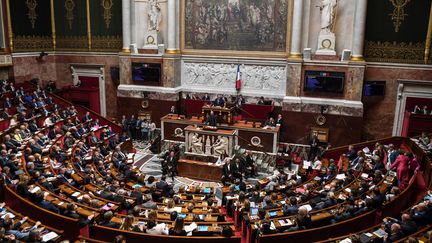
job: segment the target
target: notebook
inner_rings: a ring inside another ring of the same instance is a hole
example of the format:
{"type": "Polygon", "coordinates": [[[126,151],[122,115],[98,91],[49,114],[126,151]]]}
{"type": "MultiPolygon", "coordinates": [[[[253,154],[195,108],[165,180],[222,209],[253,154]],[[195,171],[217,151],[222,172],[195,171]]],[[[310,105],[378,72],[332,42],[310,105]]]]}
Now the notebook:
{"type": "Polygon", "coordinates": [[[211,191],[211,189],[209,188],[204,188],[204,193],[210,193],[211,191]]]}
{"type": "Polygon", "coordinates": [[[186,214],[178,214],[177,217],[182,218],[186,218],[186,214]]]}
{"type": "Polygon", "coordinates": [[[270,217],[272,217],[277,216],[277,212],[275,211],[271,212],[268,213],[270,217]]]}

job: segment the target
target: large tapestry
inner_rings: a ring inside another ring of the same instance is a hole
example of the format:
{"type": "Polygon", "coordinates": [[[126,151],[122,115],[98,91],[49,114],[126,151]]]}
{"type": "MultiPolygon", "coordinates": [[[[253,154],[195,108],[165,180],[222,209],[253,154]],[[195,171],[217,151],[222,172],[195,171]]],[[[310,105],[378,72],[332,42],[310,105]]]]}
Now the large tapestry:
{"type": "Polygon", "coordinates": [[[431,4],[431,0],[368,0],[368,4],[364,55],[367,61],[386,62],[415,63],[424,63],[425,55],[426,38],[428,27],[431,4]]]}
{"type": "Polygon", "coordinates": [[[273,51],[282,52],[286,51],[287,18],[288,12],[287,0],[185,0],[184,13],[185,49],[223,50],[252,51],[273,51]]]}

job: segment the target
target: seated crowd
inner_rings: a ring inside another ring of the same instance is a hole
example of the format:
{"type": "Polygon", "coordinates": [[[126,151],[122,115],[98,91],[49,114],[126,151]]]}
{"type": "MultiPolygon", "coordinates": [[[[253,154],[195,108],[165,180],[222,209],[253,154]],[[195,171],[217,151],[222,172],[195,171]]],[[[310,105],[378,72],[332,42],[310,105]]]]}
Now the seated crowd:
{"type": "MultiPolygon", "coordinates": [[[[298,151],[288,151],[292,155],[274,171],[273,175],[254,184],[246,184],[244,178],[258,173],[257,165],[250,151],[231,159],[221,156],[220,161],[224,163],[222,203],[215,196],[215,189],[198,186],[181,187],[175,191],[173,184],[167,182],[166,176],[176,176],[176,162],[180,150],[178,146],[172,146],[161,154],[164,174],[158,181],[152,176],[146,175],[133,165],[133,149],[126,149],[126,144],[131,142],[126,130],[120,136],[111,127],[101,125],[98,120],[89,113],[80,113],[74,106],[56,103],[53,98],[38,87],[34,92],[14,88],[13,84],[3,83],[2,91],[9,94],[6,101],[16,108],[17,124],[4,132],[0,152],[1,176],[5,184],[23,198],[44,209],[77,220],[79,227],[101,227],[160,235],[186,236],[197,235],[230,237],[241,234],[241,224],[246,221],[256,226],[259,234],[290,232],[316,227],[328,222],[336,223],[372,210],[380,210],[386,202],[395,199],[407,185],[414,172],[420,167],[412,153],[396,149],[393,145],[378,144],[370,151],[365,149],[357,151],[352,147],[336,161],[323,159],[321,154],[317,153],[309,165],[298,160],[298,151]],[[329,215],[324,221],[316,223],[312,219],[316,213],[327,209],[329,215]],[[397,169],[395,174],[387,172],[397,169]]],[[[29,234],[22,234],[38,229],[40,223],[36,223],[29,229],[3,222],[0,227],[4,241],[13,238],[31,242],[29,234]]],[[[139,138],[153,138],[150,128],[140,134],[139,138]]]]}

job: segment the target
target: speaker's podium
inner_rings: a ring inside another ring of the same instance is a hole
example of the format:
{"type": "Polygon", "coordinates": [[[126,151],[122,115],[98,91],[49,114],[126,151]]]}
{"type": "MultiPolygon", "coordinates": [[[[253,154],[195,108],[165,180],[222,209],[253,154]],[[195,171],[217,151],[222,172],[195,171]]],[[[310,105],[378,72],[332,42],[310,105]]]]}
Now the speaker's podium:
{"type": "Polygon", "coordinates": [[[217,116],[217,122],[220,124],[227,124],[232,125],[234,122],[233,118],[233,114],[234,108],[221,107],[217,106],[204,105],[202,108],[202,116],[204,120],[202,121],[205,123],[211,111],[217,116]]]}
{"type": "Polygon", "coordinates": [[[215,127],[211,127],[205,126],[201,127],[196,125],[190,125],[185,128],[185,158],[180,159],[178,162],[178,172],[180,176],[211,181],[220,181],[222,174],[223,166],[215,163],[221,154],[225,154],[231,157],[233,153],[234,147],[237,142],[236,140],[237,130],[219,129],[215,127]]]}

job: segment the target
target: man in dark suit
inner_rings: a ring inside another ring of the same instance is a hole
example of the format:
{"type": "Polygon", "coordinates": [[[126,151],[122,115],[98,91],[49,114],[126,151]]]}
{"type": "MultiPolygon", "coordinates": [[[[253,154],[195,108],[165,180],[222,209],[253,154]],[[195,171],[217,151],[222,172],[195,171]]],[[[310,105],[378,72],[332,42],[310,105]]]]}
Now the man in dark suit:
{"type": "Polygon", "coordinates": [[[295,196],[291,196],[290,198],[289,196],[289,200],[286,200],[286,204],[283,207],[283,212],[285,216],[296,215],[298,212],[298,207],[297,198],[295,196]]]}
{"type": "Polygon", "coordinates": [[[82,121],[84,123],[91,120],[90,114],[91,113],[87,111],[85,115],[83,116],[82,121]]]}
{"type": "Polygon", "coordinates": [[[278,114],[278,116],[275,122],[275,124],[280,126],[281,129],[283,126],[283,119],[282,114],[278,114]]]}
{"type": "Polygon", "coordinates": [[[244,165],[240,160],[239,158],[235,158],[234,165],[233,163],[232,173],[234,177],[238,178],[242,178],[242,176],[244,172],[244,165]]]}
{"type": "Polygon", "coordinates": [[[273,117],[271,117],[265,122],[264,126],[271,127],[275,127],[276,125],[276,124],[273,117]]]}
{"type": "Polygon", "coordinates": [[[166,196],[168,196],[171,189],[171,187],[166,181],[166,176],[163,175],[160,180],[160,181],[156,183],[156,188],[162,190],[162,193],[166,196]]]}
{"type": "Polygon", "coordinates": [[[91,222],[94,217],[94,214],[90,215],[87,217],[82,217],[76,212],[77,206],[73,203],[68,203],[67,207],[63,214],[68,217],[74,218],[79,220],[78,223],[78,224],[81,228],[87,225],[91,222]]]}
{"type": "Polygon", "coordinates": [[[170,151],[170,153],[168,157],[166,158],[162,167],[163,167],[163,173],[167,174],[172,176],[173,182],[174,180],[174,176],[177,175],[177,158],[175,157],[175,153],[174,151],[170,151]]]}
{"type": "Polygon", "coordinates": [[[404,237],[404,235],[399,224],[395,223],[394,222],[391,226],[390,232],[388,232],[389,234],[383,237],[384,243],[389,243],[394,242],[404,237]]]}
{"type": "Polygon", "coordinates": [[[53,213],[57,213],[61,212],[59,210],[52,202],[48,201],[45,199],[48,194],[49,196],[49,193],[41,192],[41,195],[39,195],[41,201],[38,204],[39,206],[50,211],[55,212],[53,213]]]}
{"type": "Polygon", "coordinates": [[[210,113],[208,117],[207,118],[207,122],[206,120],[207,125],[215,127],[216,125],[217,127],[217,118],[213,111],[210,111],[210,113]]]}
{"type": "Polygon", "coordinates": [[[12,103],[8,97],[7,96],[4,102],[4,108],[8,108],[12,107],[12,103]]]}
{"type": "Polygon", "coordinates": [[[217,98],[213,101],[213,105],[216,106],[223,107],[225,105],[225,101],[222,97],[221,95],[217,95],[217,98]]]}
{"type": "Polygon", "coordinates": [[[4,108],[3,112],[1,113],[0,118],[4,120],[9,119],[10,116],[8,112],[8,108],[4,108]]]}
{"type": "Polygon", "coordinates": [[[34,139],[30,139],[29,144],[30,142],[30,148],[32,152],[32,154],[37,154],[35,153],[42,154],[43,149],[39,144],[38,145],[34,139]]]}
{"type": "Polygon", "coordinates": [[[202,100],[210,100],[210,95],[209,97],[208,93],[204,93],[206,94],[202,97],[202,100]]]}
{"type": "Polygon", "coordinates": [[[257,172],[256,170],[257,166],[252,156],[252,152],[250,151],[246,151],[245,164],[246,169],[249,173],[250,171],[250,176],[255,176],[257,172]]]}

